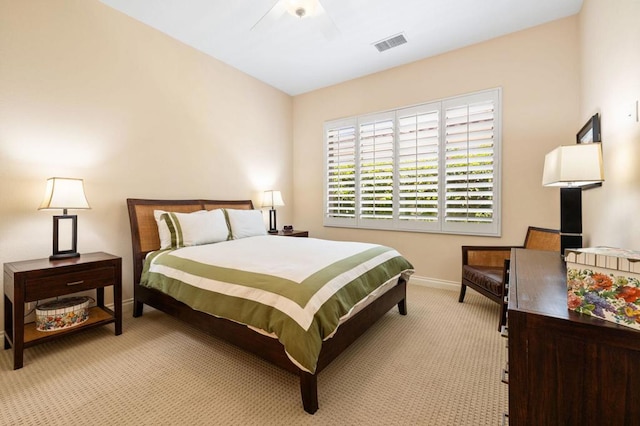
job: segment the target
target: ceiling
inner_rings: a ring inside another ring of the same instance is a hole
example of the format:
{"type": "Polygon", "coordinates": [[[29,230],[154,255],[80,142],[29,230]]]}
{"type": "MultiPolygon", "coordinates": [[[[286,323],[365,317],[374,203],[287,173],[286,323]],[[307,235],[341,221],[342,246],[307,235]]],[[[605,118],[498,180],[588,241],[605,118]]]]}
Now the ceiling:
{"type": "Polygon", "coordinates": [[[578,13],[584,0],[320,0],[324,13],[302,19],[287,13],[276,16],[269,12],[279,0],[100,0],[106,4],[128,15],[291,95],[296,95],[415,61],[578,13]],[[372,44],[401,33],[407,38],[407,43],[380,53],[372,44]]]}

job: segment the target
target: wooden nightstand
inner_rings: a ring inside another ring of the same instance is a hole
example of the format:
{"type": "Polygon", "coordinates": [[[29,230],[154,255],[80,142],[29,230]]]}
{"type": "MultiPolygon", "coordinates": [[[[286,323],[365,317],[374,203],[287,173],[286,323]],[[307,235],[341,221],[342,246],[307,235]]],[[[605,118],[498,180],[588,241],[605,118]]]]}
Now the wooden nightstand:
{"type": "Polygon", "coordinates": [[[23,353],[24,349],[65,335],[82,331],[86,329],[111,323],[115,323],[115,335],[122,334],[122,273],[121,258],[104,252],[84,254],[77,258],[57,260],[41,259],[4,263],[4,349],[13,348],[14,358],[14,370],[23,367],[23,353]],[[35,323],[24,324],[25,303],[70,294],[87,290],[96,290],[96,306],[89,309],[89,317],[84,323],[68,328],[55,331],[37,331],[35,323]],[[113,286],[114,310],[104,306],[104,287],[113,286]]]}
{"type": "Polygon", "coordinates": [[[270,234],[273,235],[283,236],[298,237],[308,237],[309,232],[307,231],[303,231],[297,230],[285,231],[281,230],[276,234],[270,234]]]}

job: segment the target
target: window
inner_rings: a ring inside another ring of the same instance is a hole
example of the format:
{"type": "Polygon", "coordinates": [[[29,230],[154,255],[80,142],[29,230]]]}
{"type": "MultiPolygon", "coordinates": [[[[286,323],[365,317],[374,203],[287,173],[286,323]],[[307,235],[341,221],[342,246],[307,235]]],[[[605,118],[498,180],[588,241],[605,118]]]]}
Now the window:
{"type": "Polygon", "coordinates": [[[499,235],[500,229],[500,95],[500,89],[487,91],[396,110],[333,121],[325,123],[325,226],[486,235],[499,235]]]}

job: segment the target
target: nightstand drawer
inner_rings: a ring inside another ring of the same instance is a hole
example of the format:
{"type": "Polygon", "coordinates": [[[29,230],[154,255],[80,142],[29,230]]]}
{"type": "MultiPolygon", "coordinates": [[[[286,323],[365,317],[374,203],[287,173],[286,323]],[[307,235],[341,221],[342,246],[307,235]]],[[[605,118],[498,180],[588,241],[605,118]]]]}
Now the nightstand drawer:
{"type": "Polygon", "coordinates": [[[35,278],[27,278],[25,282],[25,301],[33,301],[97,288],[114,285],[115,279],[115,269],[112,267],[104,267],[83,271],[65,273],[35,278]]]}

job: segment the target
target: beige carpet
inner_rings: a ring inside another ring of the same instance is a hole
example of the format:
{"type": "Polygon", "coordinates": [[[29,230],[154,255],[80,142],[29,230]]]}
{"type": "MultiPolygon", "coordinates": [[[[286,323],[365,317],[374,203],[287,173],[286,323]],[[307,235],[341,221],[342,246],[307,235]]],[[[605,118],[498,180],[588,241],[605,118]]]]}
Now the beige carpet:
{"type": "Polygon", "coordinates": [[[408,316],[401,317],[394,308],[318,377],[319,409],[313,417],[302,410],[297,377],[155,311],[147,311],[142,318],[125,317],[123,335],[114,337],[111,325],[27,349],[24,369],[12,371],[11,351],[2,351],[0,357],[0,425],[67,425],[71,423],[98,425],[393,425],[499,425],[507,404],[507,386],[500,382],[500,372],[506,357],[505,341],[496,330],[498,306],[472,291],[468,291],[466,303],[458,304],[456,292],[409,285],[408,316]]]}

